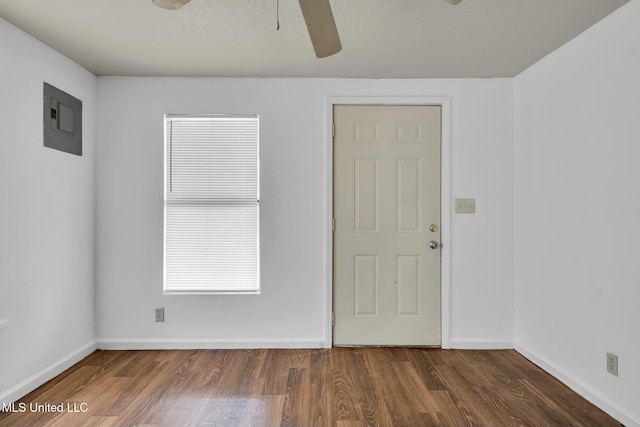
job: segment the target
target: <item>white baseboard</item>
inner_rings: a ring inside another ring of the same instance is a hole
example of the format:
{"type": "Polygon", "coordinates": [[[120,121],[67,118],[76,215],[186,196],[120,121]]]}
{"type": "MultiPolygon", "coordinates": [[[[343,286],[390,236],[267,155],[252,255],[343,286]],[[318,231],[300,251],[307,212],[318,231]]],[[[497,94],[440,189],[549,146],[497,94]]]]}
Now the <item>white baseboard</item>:
{"type": "Polygon", "coordinates": [[[559,366],[521,345],[516,344],[515,350],[569,387],[574,391],[595,405],[627,427],[640,427],[640,416],[631,413],[608,398],[559,366]]]}
{"type": "Polygon", "coordinates": [[[292,349],[301,348],[324,348],[325,344],[323,339],[319,338],[315,340],[257,339],[254,340],[250,339],[98,339],[96,348],[104,350],[163,350],[186,349],[249,349],[272,348],[292,349]]]}
{"type": "Polygon", "coordinates": [[[476,350],[491,350],[514,349],[514,343],[511,341],[498,339],[494,340],[488,339],[484,340],[474,339],[461,339],[451,338],[449,342],[449,349],[476,350]]]}
{"type": "Polygon", "coordinates": [[[78,349],[25,380],[8,390],[0,394],[0,405],[3,403],[8,404],[16,401],[66,370],[85,358],[96,350],[96,341],[91,341],[78,349]]]}

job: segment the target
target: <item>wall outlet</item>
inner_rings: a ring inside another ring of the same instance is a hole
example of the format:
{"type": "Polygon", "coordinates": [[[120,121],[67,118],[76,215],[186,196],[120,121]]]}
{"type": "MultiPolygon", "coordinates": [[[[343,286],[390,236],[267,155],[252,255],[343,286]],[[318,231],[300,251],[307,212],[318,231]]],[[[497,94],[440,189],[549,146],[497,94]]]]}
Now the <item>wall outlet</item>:
{"type": "Polygon", "coordinates": [[[612,353],[607,353],[607,371],[613,375],[618,376],[618,356],[612,353]]]}
{"type": "Polygon", "coordinates": [[[156,308],[155,311],[155,321],[158,322],[164,322],[164,308],[156,308]]]}

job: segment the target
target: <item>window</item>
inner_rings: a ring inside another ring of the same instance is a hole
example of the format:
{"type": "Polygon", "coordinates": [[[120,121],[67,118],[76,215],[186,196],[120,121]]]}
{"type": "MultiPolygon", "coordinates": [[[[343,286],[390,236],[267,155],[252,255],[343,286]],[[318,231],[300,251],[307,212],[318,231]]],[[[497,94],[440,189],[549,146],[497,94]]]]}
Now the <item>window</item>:
{"type": "Polygon", "coordinates": [[[259,293],[259,207],[258,158],[259,120],[257,116],[213,115],[201,116],[165,115],[164,280],[164,293],[170,294],[259,293]]]}

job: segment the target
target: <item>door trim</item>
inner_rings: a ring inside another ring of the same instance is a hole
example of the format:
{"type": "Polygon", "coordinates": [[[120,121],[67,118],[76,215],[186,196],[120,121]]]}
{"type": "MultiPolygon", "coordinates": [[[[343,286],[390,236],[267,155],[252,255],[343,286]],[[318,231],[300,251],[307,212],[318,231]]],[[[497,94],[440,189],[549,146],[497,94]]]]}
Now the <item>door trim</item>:
{"type": "Polygon", "coordinates": [[[416,97],[361,97],[327,97],[325,104],[325,176],[326,180],[325,203],[327,207],[325,214],[326,233],[325,238],[325,253],[326,282],[324,347],[329,348],[333,345],[332,321],[333,301],[333,233],[332,229],[333,207],[333,106],[338,105],[383,105],[387,106],[402,105],[441,106],[441,240],[443,244],[441,250],[441,348],[446,349],[450,348],[450,276],[451,252],[450,248],[451,236],[451,189],[450,132],[450,98],[422,96],[416,97]]]}

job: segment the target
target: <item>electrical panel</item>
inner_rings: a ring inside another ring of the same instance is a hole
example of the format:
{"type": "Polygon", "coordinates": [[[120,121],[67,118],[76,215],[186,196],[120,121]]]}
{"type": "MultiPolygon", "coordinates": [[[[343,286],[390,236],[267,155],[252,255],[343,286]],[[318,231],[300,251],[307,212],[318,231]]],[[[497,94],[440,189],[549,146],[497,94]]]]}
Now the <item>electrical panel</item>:
{"type": "Polygon", "coordinates": [[[82,101],[65,92],[54,87],[45,82],[43,91],[44,117],[43,135],[44,139],[44,146],[69,153],[82,156],[82,101]]]}

